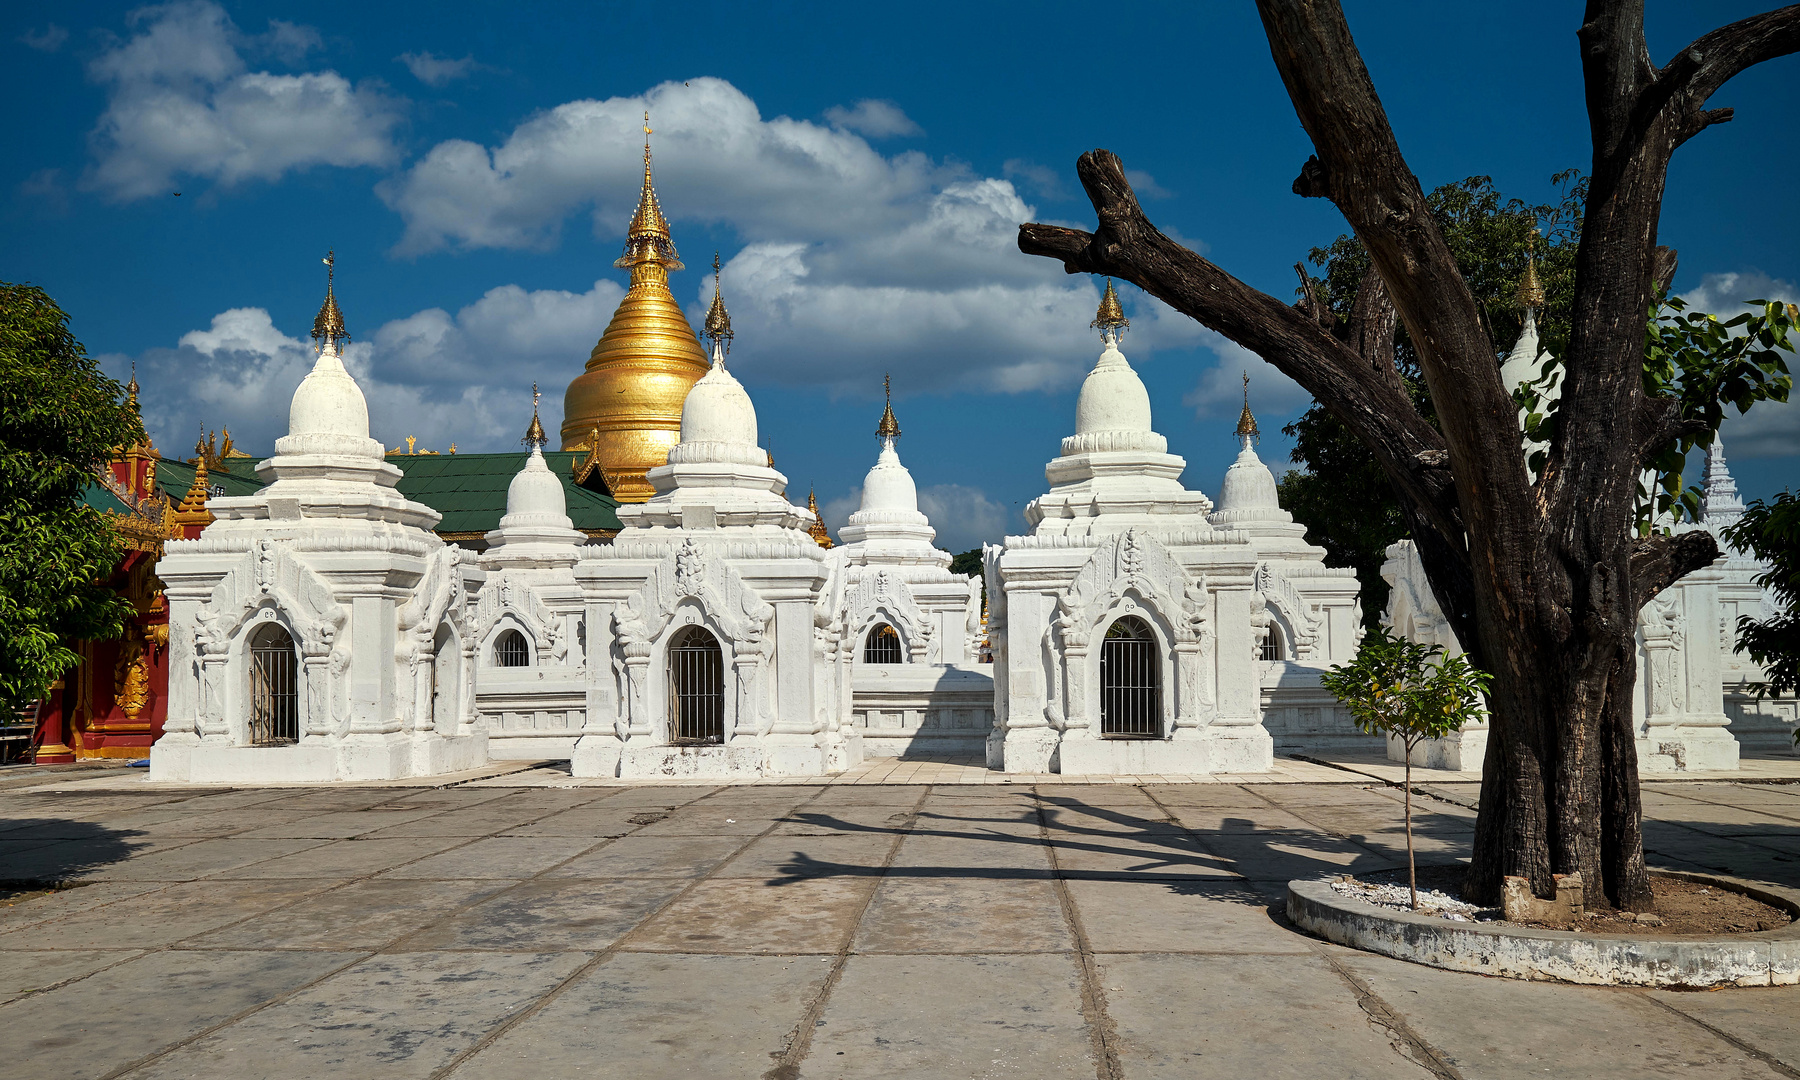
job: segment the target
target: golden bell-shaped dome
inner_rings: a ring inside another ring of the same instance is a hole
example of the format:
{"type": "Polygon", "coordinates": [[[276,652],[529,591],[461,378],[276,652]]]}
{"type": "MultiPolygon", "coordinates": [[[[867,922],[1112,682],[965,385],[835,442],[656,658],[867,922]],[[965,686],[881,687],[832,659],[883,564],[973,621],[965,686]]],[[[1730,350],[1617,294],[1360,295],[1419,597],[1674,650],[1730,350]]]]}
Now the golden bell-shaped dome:
{"type": "Polygon", "coordinates": [[[709,362],[689,322],[668,287],[668,271],[681,268],[653,187],[646,117],[645,171],[642,191],[618,265],[631,271],[630,287],[590,355],[584,371],[567,387],[561,436],[563,450],[587,449],[594,453],[617,498],[626,502],[643,502],[655,493],[644,476],[650,468],[666,463],[668,452],[679,440],[682,405],[689,390],[708,370],[709,362]]]}

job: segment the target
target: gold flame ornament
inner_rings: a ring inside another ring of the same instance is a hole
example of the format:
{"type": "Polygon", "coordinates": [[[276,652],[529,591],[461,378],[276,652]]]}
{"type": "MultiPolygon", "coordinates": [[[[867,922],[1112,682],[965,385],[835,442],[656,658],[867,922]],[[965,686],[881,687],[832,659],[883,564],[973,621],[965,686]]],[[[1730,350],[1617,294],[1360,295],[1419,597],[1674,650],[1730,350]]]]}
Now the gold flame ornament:
{"type": "Polygon", "coordinates": [[[881,438],[898,438],[901,434],[901,430],[891,407],[891,387],[889,375],[884,374],[884,394],[886,401],[876,434],[881,438]]]}
{"type": "Polygon", "coordinates": [[[351,340],[334,294],[335,256],[333,251],[329,251],[322,261],[328,268],[327,294],[313,325],[311,337],[321,344],[315,347],[316,351],[328,343],[337,348],[351,340]]]}
{"type": "Polygon", "coordinates": [[[1100,329],[1103,339],[1108,331],[1123,332],[1130,324],[1123,314],[1122,306],[1112,280],[1108,277],[1095,319],[1090,324],[1090,328],[1100,329]]]}
{"type": "Polygon", "coordinates": [[[1238,436],[1258,437],[1260,433],[1255,419],[1248,404],[1248,385],[1249,381],[1247,371],[1243,372],[1244,402],[1236,430],[1238,436]]]}

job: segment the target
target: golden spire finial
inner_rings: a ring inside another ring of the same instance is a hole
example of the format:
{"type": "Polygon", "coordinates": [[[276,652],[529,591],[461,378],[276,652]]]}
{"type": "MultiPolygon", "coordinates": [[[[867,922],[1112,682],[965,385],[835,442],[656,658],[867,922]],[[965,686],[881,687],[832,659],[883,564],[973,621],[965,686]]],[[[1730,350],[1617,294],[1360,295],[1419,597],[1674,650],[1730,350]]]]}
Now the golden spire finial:
{"type": "Polygon", "coordinates": [[[523,444],[534,449],[541,449],[548,441],[539,418],[539,403],[541,396],[538,385],[534,380],[533,389],[533,415],[531,423],[522,441],[523,444]]]}
{"type": "Polygon", "coordinates": [[[315,348],[321,348],[327,343],[335,348],[351,340],[335,298],[334,291],[335,258],[334,251],[329,251],[323,262],[328,268],[327,296],[315,320],[311,336],[322,344],[315,348]]]}
{"type": "Polygon", "coordinates": [[[135,373],[135,359],[131,364],[131,373],[130,378],[125,388],[127,393],[127,404],[133,408],[137,409],[137,401],[140,388],[135,373]]]}
{"type": "Polygon", "coordinates": [[[1538,276],[1535,266],[1535,252],[1541,232],[1534,226],[1531,231],[1527,257],[1527,264],[1517,290],[1516,299],[1519,306],[1529,309],[1538,309],[1544,306],[1546,299],[1546,292],[1538,276]]]}
{"type": "MultiPolygon", "coordinates": [[[[204,453],[197,457],[194,477],[189,489],[175,507],[172,516],[173,523],[179,526],[193,525],[203,528],[213,520],[213,515],[205,507],[211,491],[208,481],[208,469],[204,453]]],[[[197,444],[198,451],[204,444],[197,444]]]]}
{"type": "Polygon", "coordinates": [[[889,376],[884,373],[884,394],[886,401],[883,414],[880,420],[876,434],[883,438],[898,438],[902,433],[891,407],[891,385],[889,376]]]}
{"type": "Polygon", "coordinates": [[[1090,324],[1090,328],[1102,330],[1103,337],[1109,330],[1116,332],[1122,331],[1129,326],[1129,320],[1124,317],[1119,299],[1111,278],[1108,278],[1095,318],[1090,324]]]}
{"type": "Polygon", "coordinates": [[[729,314],[722,299],[720,284],[720,276],[721,264],[719,254],[716,250],[712,264],[715,278],[715,294],[704,324],[704,336],[710,340],[715,353],[719,352],[722,344],[723,352],[728,354],[733,336],[729,314]]]}
{"type": "Polygon", "coordinates": [[[1256,438],[1260,434],[1254,417],[1248,404],[1248,387],[1249,381],[1247,371],[1243,372],[1244,402],[1236,430],[1236,434],[1241,437],[1256,438]]]}
{"type": "Polygon", "coordinates": [[[808,508],[813,515],[814,520],[808,530],[809,534],[822,549],[829,549],[834,546],[828,531],[822,521],[815,493],[809,486],[808,508]]]}
{"type": "Polygon", "coordinates": [[[621,268],[630,268],[647,263],[656,263],[668,270],[678,270],[683,268],[672,241],[667,223],[661,211],[653,184],[649,136],[652,132],[647,111],[645,117],[644,179],[637,208],[629,226],[625,251],[614,264],[621,268]]]}

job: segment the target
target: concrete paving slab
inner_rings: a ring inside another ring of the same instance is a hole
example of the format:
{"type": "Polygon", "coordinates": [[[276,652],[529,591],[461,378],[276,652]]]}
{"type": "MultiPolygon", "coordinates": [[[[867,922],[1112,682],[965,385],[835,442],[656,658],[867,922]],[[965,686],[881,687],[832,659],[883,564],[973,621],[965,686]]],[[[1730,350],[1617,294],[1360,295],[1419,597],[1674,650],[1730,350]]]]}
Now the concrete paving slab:
{"type": "Polygon", "coordinates": [[[0,1025],[0,1061],[5,1061],[8,1080],[90,1080],[181,1042],[238,1013],[307,984],[358,958],[356,954],[324,952],[205,952],[158,951],[60,988],[6,1005],[6,1023],[0,1025]],[[113,1022],[120,1008],[128,1003],[130,1023],[113,1022]]]}
{"type": "Polygon", "coordinates": [[[807,879],[776,886],[748,880],[704,881],[633,932],[621,947],[631,951],[700,952],[719,954],[765,954],[836,953],[849,940],[864,902],[877,883],[871,877],[807,879]]]}
{"type": "Polygon", "coordinates": [[[342,883],[334,880],[307,879],[264,882],[229,882],[204,881],[173,884],[130,899],[128,910],[109,905],[77,912],[0,934],[0,949],[141,949],[167,945],[266,912],[342,883]]]}
{"type": "Polygon", "coordinates": [[[21,840],[0,844],[0,876],[13,881],[71,881],[95,878],[103,871],[119,867],[133,857],[176,848],[199,841],[191,839],[153,838],[115,832],[102,828],[86,828],[81,838],[21,840]]]}
{"type": "Polygon", "coordinates": [[[605,798],[608,808],[626,807],[672,809],[688,804],[719,789],[718,785],[681,786],[671,785],[643,785],[645,786],[616,788],[605,798]]]}
{"type": "Polygon", "coordinates": [[[1311,952],[1310,938],[1290,928],[1267,896],[1247,882],[1216,881],[1176,882],[1145,880],[1071,880],[1066,883],[1091,949],[1097,952],[1305,953],[1311,952]]]}
{"type": "Polygon", "coordinates": [[[898,835],[916,818],[910,807],[887,805],[859,808],[819,809],[806,805],[782,815],[774,831],[776,835],[805,836],[850,833],[882,833],[892,836],[898,835]]]}
{"type": "Polygon", "coordinates": [[[868,786],[842,786],[826,788],[808,804],[808,809],[849,806],[855,807],[884,805],[915,806],[928,789],[922,786],[898,785],[872,785],[868,786]]]}
{"type": "Polygon", "coordinates": [[[351,878],[369,875],[409,861],[427,856],[465,842],[460,838],[420,838],[392,839],[357,838],[346,840],[322,842],[269,840],[245,842],[271,845],[301,843],[309,845],[304,851],[215,874],[219,879],[236,880],[288,878],[351,878]]]}
{"type": "Polygon", "coordinates": [[[889,873],[909,877],[941,877],[962,879],[1048,877],[1051,873],[1050,851],[1036,835],[1017,832],[946,836],[915,832],[904,839],[890,867],[889,873]]]}
{"type": "Polygon", "coordinates": [[[134,1080],[242,1080],[246,1077],[426,1077],[446,1065],[521,1008],[541,997],[590,958],[582,953],[520,954],[414,954],[371,959],[199,1040],[131,1074],[134,1080]]]}
{"type": "Polygon", "coordinates": [[[670,1080],[693,1077],[759,1077],[769,1070],[830,970],[816,957],[710,956],[619,953],[568,987],[544,1008],[467,1061],[450,1075],[461,1078],[507,1077],[516,1080],[562,1080],[574,1076],[611,1080],[670,1080]]]}
{"type": "Polygon", "coordinates": [[[1444,971],[1343,949],[1340,962],[1358,975],[1427,1042],[1439,1050],[1468,1080],[1529,1075],[1579,1076],[1587,1080],[1633,1080],[1652,1077],[1773,1078],[1780,1073],[1698,1026],[1683,1024],[1640,992],[1515,981],[1444,971]]]}
{"type": "Polygon", "coordinates": [[[787,813],[782,809],[725,807],[702,803],[677,809],[661,820],[642,826],[639,834],[646,837],[661,836],[756,836],[778,825],[787,813]]]}
{"type": "Polygon", "coordinates": [[[373,877],[319,893],[292,905],[184,941],[183,948],[299,948],[341,950],[375,950],[511,885],[504,881],[420,881],[373,877]]]}
{"type": "Polygon", "coordinates": [[[134,855],[125,861],[82,871],[80,875],[107,880],[184,881],[242,868],[317,847],[330,842],[308,839],[246,839],[224,838],[193,841],[163,850],[134,855]]]}
{"type": "Polygon", "coordinates": [[[395,943],[390,951],[487,950],[530,952],[558,950],[596,951],[609,947],[638,922],[685,887],[682,881],[667,879],[590,880],[538,878],[510,888],[489,899],[444,918],[395,943]]]}
{"type": "Polygon", "coordinates": [[[1351,841],[1313,832],[1257,832],[1241,834],[1207,834],[1200,838],[1206,849],[1218,857],[1222,866],[1244,877],[1264,879],[1293,879],[1387,867],[1392,864],[1392,859],[1372,853],[1351,841]]]}
{"type": "Polygon", "coordinates": [[[1050,838],[1059,872],[1070,877],[1116,876],[1134,878],[1204,879],[1235,876],[1234,871],[1220,856],[1204,848],[1192,838],[1181,832],[1151,833],[1133,832],[1125,835],[1081,834],[1052,834],[1050,838]]]}
{"type": "Polygon", "coordinates": [[[1792,1070],[1800,1072],[1800,1024],[1795,1023],[1800,1014],[1800,987],[1730,989],[1700,994],[1651,991],[1648,996],[1664,1005],[1710,1026],[1773,1057],[1792,1070]]]}
{"type": "Polygon", "coordinates": [[[541,808],[493,806],[489,805],[439,812],[410,821],[403,820],[369,835],[373,838],[389,838],[482,837],[525,825],[557,812],[541,808]]]}
{"type": "Polygon", "coordinates": [[[1046,1080],[1091,1080],[1096,1071],[1080,1006],[1080,977],[1072,954],[988,956],[851,956],[824,1010],[799,1074],[853,1080],[857,1078],[928,1077],[945,1079],[1014,1076],[1046,1080]],[[958,987],[956,994],[920,992],[924,987],[958,987]]]}
{"type": "Polygon", "coordinates": [[[1264,805],[1259,807],[1236,807],[1173,805],[1170,809],[1173,820],[1187,830],[1198,832],[1248,833],[1270,831],[1309,831],[1313,828],[1307,821],[1289,812],[1264,805]]]}
{"type": "Polygon", "coordinates": [[[0,951],[0,1006],[63,982],[88,976],[94,972],[139,957],[143,952],[108,950],[59,950],[55,951],[0,951]]]}
{"type": "Polygon", "coordinates": [[[888,876],[882,880],[852,946],[857,953],[919,954],[926,953],[962,954],[992,952],[1073,952],[1074,940],[1063,917],[1054,882],[1046,879],[888,876]]]}
{"type": "Polygon", "coordinates": [[[286,826],[312,819],[320,815],[309,811],[269,811],[249,809],[225,809],[204,813],[197,810],[175,813],[166,821],[133,827],[133,832],[147,838],[192,838],[197,839],[245,835],[266,827],[286,826]]]}
{"type": "Polygon", "coordinates": [[[63,918],[84,911],[101,907],[168,887],[165,883],[141,882],[93,882],[44,894],[0,903],[0,933],[6,932],[63,918]]]}
{"type": "Polygon", "coordinates": [[[445,811],[427,808],[410,810],[371,810],[337,811],[292,815],[292,820],[258,826],[251,824],[238,834],[241,838],[298,838],[343,839],[375,833],[398,824],[442,815],[445,811]]]}
{"type": "Polygon", "coordinates": [[[1326,964],[1316,956],[1202,956],[1152,955],[1099,957],[1097,963],[1122,1069],[1126,1076],[1234,1080],[1243,1076],[1271,1080],[1397,1080],[1432,1076],[1396,1050],[1386,1032],[1374,1027],[1326,964]]]}
{"type": "Polygon", "coordinates": [[[611,842],[548,872],[551,877],[620,878],[626,877],[695,878],[710,872],[749,841],[749,837],[650,837],[628,836],[611,842]]]}
{"type": "Polygon", "coordinates": [[[752,842],[713,875],[717,878],[749,878],[780,882],[806,877],[831,876],[879,876],[883,863],[899,838],[897,834],[875,833],[825,836],[770,836],[752,842]]]}
{"type": "Polygon", "coordinates": [[[488,837],[386,872],[384,877],[395,878],[465,879],[498,878],[521,879],[531,877],[580,854],[601,841],[585,837],[488,837]]]}
{"type": "Polygon", "coordinates": [[[601,807],[581,806],[500,830],[502,836],[540,836],[589,837],[595,840],[620,837],[637,832],[644,827],[628,819],[642,812],[630,808],[608,809],[601,807]]]}

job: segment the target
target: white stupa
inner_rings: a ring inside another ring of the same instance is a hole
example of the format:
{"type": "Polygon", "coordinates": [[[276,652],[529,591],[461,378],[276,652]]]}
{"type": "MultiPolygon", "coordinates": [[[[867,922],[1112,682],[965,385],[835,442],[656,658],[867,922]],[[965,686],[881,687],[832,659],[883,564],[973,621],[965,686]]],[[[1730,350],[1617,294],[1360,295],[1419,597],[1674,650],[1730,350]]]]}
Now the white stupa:
{"type": "Polygon", "coordinates": [[[1152,426],[1148,394],[1117,344],[1128,323],[1109,281],[1092,327],[1100,330],[1104,349],[1079,393],[1075,434],[1062,440],[1062,454],[1045,467],[1050,490],[1026,507],[1031,533],[986,547],[989,639],[995,650],[995,731],[988,743],[988,764],[1011,771],[1083,773],[1196,773],[1268,769],[1273,743],[1263,728],[1256,641],[1269,616],[1255,589],[1256,553],[1245,535],[1209,523],[1210,500],[1179,483],[1184,464],[1152,426]]]}
{"type": "Polygon", "coordinates": [[[991,725],[992,680],[973,663],[980,630],[980,579],[951,572],[952,554],[934,546],[935,529],[919,507],[915,482],[895,449],[901,433],[889,396],[875,433],[882,449],[864,481],[860,506],[840,533],[841,545],[828,551],[833,572],[819,604],[821,632],[835,661],[829,692],[836,697],[838,714],[849,717],[869,756],[899,756],[906,753],[981,754],[991,725]]]}
{"type": "Polygon", "coordinates": [[[664,776],[819,775],[860,761],[860,746],[830,709],[819,707],[818,669],[825,661],[815,648],[815,608],[827,575],[826,554],[809,533],[815,515],[785,499],[787,481],[759,446],[755,406],[725,363],[733,335],[718,283],[715,257],[715,293],[705,326],[712,345],[712,368],[690,389],[683,404],[680,441],[646,477],[657,493],[644,504],[620,506],[621,532],[607,546],[589,549],[576,571],[590,606],[588,653],[619,675],[599,682],[589,700],[588,723],[571,759],[575,775],[664,776]]]}
{"type": "Polygon", "coordinates": [[[401,474],[370,435],[366,401],[341,359],[348,337],[329,275],[327,296],[312,329],[319,356],[291,399],[289,433],[276,441],[275,456],[256,467],[267,485],[251,496],[208,500],[215,520],[197,540],[169,542],[157,573],[168,587],[172,651],[168,721],[151,754],[153,779],[210,783],[387,779],[472,768],[486,761],[486,736],[474,726],[464,594],[480,577],[473,553],[446,546],[431,530],[441,516],[394,490],[401,474]]]}

